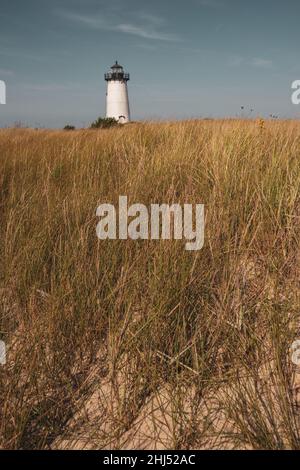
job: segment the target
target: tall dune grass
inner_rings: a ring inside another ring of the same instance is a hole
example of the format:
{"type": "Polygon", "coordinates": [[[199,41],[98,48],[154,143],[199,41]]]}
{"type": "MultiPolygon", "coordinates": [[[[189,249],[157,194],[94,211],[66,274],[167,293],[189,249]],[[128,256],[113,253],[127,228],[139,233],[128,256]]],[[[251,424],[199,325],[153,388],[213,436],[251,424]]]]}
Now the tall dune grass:
{"type": "MultiPolygon", "coordinates": [[[[159,414],[158,421],[167,423],[164,431],[165,447],[178,449],[207,448],[300,449],[299,403],[297,393],[300,382],[290,358],[289,347],[300,335],[299,323],[300,199],[300,125],[296,122],[265,122],[227,120],[133,124],[109,130],[64,131],[0,130],[0,338],[8,344],[7,364],[0,367],[0,446],[9,449],[54,448],[62,441],[71,443],[80,437],[93,448],[125,448],[125,440],[151,399],[156,398],[159,414]],[[98,240],[96,236],[96,207],[103,202],[117,203],[119,195],[128,195],[128,203],[205,203],[205,247],[199,252],[185,252],[184,241],[98,240]],[[82,411],[93,392],[111,386],[108,406],[95,405],[95,420],[82,411]]],[[[145,446],[162,446],[155,425],[145,446]]],[[[126,447],[137,446],[131,437],[126,447]]],[[[152,408],[153,420],[157,409],[152,408]]]]}

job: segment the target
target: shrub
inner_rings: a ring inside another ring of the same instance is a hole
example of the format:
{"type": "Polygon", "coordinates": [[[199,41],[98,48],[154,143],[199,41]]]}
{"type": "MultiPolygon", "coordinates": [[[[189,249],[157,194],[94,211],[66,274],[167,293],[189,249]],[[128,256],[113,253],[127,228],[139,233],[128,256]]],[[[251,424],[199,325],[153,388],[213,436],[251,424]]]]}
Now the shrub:
{"type": "Polygon", "coordinates": [[[69,124],[65,126],[64,129],[65,130],[72,131],[70,130],[75,130],[75,126],[71,125],[70,126],[69,124]]]}
{"type": "Polygon", "coordinates": [[[104,128],[109,128],[118,125],[118,121],[114,118],[103,118],[99,117],[92,123],[90,127],[93,129],[104,128]]]}

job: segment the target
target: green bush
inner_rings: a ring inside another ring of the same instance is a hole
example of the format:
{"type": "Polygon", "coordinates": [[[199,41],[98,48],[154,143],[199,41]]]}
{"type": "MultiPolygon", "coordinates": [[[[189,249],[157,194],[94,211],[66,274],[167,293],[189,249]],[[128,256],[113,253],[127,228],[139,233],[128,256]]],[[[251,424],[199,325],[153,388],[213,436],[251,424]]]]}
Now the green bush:
{"type": "Polygon", "coordinates": [[[104,128],[109,128],[118,125],[118,121],[114,118],[103,118],[99,117],[92,123],[90,127],[93,129],[104,128]]]}
{"type": "Polygon", "coordinates": [[[75,130],[75,126],[71,125],[66,125],[64,128],[64,130],[69,130],[67,131],[71,130],[75,130]]]}

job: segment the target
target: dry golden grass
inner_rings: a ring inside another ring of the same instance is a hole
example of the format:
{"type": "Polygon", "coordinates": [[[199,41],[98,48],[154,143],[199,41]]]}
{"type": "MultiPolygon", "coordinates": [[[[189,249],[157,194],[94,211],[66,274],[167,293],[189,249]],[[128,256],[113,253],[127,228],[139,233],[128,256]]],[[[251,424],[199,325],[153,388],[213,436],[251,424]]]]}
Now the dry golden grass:
{"type": "Polygon", "coordinates": [[[289,346],[299,335],[300,185],[300,125],[296,122],[259,122],[227,120],[134,124],[111,130],[66,132],[60,131],[0,130],[0,257],[0,336],[8,345],[7,366],[0,366],[0,447],[11,449],[65,447],[115,448],[146,447],[186,449],[203,448],[300,449],[299,404],[296,397],[298,378],[289,357],[289,346]],[[204,203],[206,208],[205,246],[199,253],[184,251],[184,241],[99,241],[96,236],[96,207],[103,202],[117,203],[119,195],[127,195],[130,203],[204,203]]]}

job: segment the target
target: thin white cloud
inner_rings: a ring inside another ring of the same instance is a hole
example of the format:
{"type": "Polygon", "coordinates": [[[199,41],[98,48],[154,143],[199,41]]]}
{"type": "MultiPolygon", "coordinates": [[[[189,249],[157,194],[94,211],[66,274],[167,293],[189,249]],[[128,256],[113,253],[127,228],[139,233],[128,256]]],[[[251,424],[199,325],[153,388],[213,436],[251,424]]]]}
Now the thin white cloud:
{"type": "Polygon", "coordinates": [[[37,92],[48,93],[48,92],[52,93],[70,91],[78,89],[79,85],[77,83],[73,83],[68,83],[62,84],[54,83],[32,84],[28,84],[24,85],[24,89],[28,91],[37,92]]]}
{"type": "Polygon", "coordinates": [[[158,40],[167,41],[174,41],[178,40],[177,36],[176,36],[172,34],[163,33],[153,30],[141,27],[131,24],[118,24],[120,25],[116,25],[115,30],[123,33],[135,35],[141,37],[141,38],[158,40]]]}
{"type": "Polygon", "coordinates": [[[229,65],[235,67],[239,66],[245,63],[245,59],[242,57],[237,55],[233,55],[235,56],[230,57],[228,63],[229,61],[229,65]]]}
{"type": "Polygon", "coordinates": [[[67,20],[76,22],[81,23],[91,28],[98,29],[109,29],[108,25],[102,18],[83,15],[71,12],[68,12],[63,10],[59,10],[58,13],[61,17],[67,20]]]}
{"type": "Polygon", "coordinates": [[[10,77],[14,76],[14,72],[12,70],[0,68],[0,78],[1,76],[3,77],[7,76],[10,77]]]}
{"type": "Polygon", "coordinates": [[[266,68],[271,68],[273,64],[272,60],[261,58],[253,58],[251,62],[251,65],[255,66],[253,67],[266,68]]]}
{"type": "Polygon", "coordinates": [[[249,66],[259,68],[268,69],[273,67],[273,63],[272,60],[263,58],[256,57],[251,59],[242,57],[237,55],[230,57],[229,61],[229,65],[234,67],[245,66],[249,66]]]}
{"type": "Polygon", "coordinates": [[[133,22],[113,21],[110,19],[104,17],[83,15],[63,10],[59,10],[58,13],[64,19],[82,24],[92,29],[97,29],[107,31],[112,31],[137,36],[146,39],[166,41],[178,41],[179,37],[174,34],[162,32],[160,28],[164,23],[163,19],[155,16],[143,13],[139,15],[139,23],[133,22]]]}

